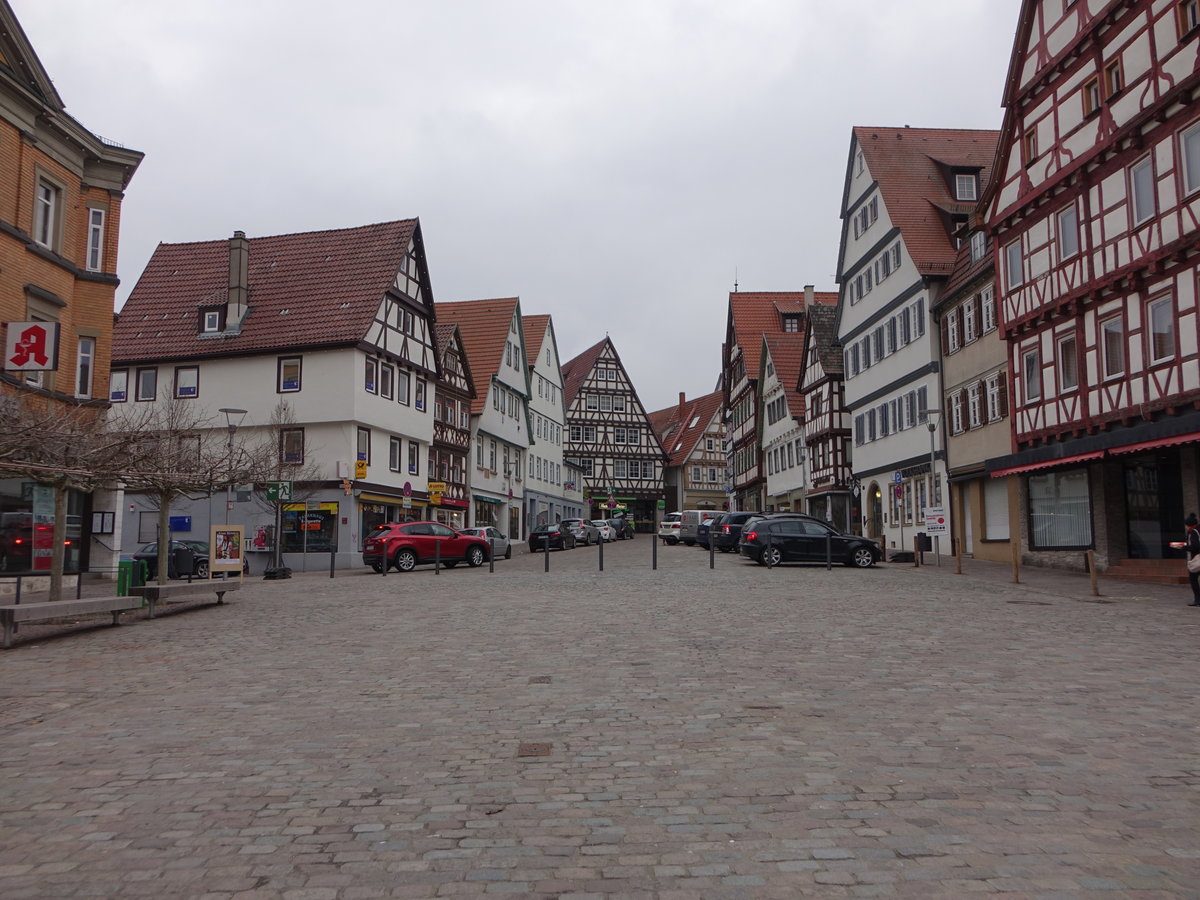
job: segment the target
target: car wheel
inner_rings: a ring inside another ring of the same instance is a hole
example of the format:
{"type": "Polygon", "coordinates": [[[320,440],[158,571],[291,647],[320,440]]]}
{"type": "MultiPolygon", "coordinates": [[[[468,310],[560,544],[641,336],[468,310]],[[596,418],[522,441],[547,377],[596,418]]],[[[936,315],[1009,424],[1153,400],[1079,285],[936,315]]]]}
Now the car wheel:
{"type": "Polygon", "coordinates": [[[474,546],[468,549],[467,556],[467,564],[471,567],[477,567],[481,565],[485,558],[484,551],[479,546],[474,546]]]}
{"type": "Polygon", "coordinates": [[[417,564],[417,558],[415,552],[410,549],[402,549],[397,552],[394,558],[393,565],[398,571],[405,572],[409,572],[413,570],[417,564]]]}
{"type": "Polygon", "coordinates": [[[383,569],[382,563],[377,562],[373,562],[369,565],[375,573],[382,573],[383,569]]]}
{"type": "Polygon", "coordinates": [[[695,545],[696,542],[693,540],[684,540],[683,542],[686,546],[690,547],[695,545]]]}
{"type": "Polygon", "coordinates": [[[758,561],[760,565],[764,565],[772,567],[779,565],[783,556],[777,547],[769,547],[760,552],[758,561]]]}
{"type": "Polygon", "coordinates": [[[506,548],[504,555],[504,559],[511,559],[512,553],[512,549],[511,544],[506,548]]]}
{"type": "Polygon", "coordinates": [[[677,545],[679,540],[676,538],[667,538],[667,543],[672,546],[677,545]]]}
{"type": "Polygon", "coordinates": [[[207,560],[201,560],[196,563],[194,575],[198,578],[209,578],[209,564],[207,560]]]}
{"type": "Polygon", "coordinates": [[[870,549],[866,547],[859,547],[853,551],[851,559],[851,564],[856,567],[863,568],[870,568],[874,563],[874,556],[870,549]]]}

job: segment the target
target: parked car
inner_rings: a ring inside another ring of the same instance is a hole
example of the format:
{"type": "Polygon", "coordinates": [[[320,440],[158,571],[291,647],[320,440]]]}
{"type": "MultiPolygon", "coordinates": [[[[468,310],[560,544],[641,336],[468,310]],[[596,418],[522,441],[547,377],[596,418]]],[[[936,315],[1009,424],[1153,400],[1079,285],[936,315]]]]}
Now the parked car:
{"type": "Polygon", "coordinates": [[[635,530],[632,522],[627,517],[617,517],[607,520],[608,524],[615,530],[617,540],[633,539],[635,535],[635,530]]]}
{"type": "Polygon", "coordinates": [[[860,536],[843,534],[824,521],[812,517],[793,515],[753,519],[743,527],[739,548],[742,555],[763,565],[777,565],[784,562],[826,563],[827,549],[833,561],[862,568],[870,567],[880,560],[882,554],[878,543],[860,536]]]}
{"type": "Polygon", "coordinates": [[[606,542],[611,542],[617,540],[617,535],[616,530],[613,526],[609,524],[608,520],[598,519],[600,520],[592,520],[592,524],[598,529],[601,539],[606,542]]]}
{"type": "Polygon", "coordinates": [[[718,516],[712,519],[707,519],[700,524],[697,529],[696,544],[705,550],[710,550],[710,533],[712,525],[722,517],[718,516]]]}
{"type": "Polygon", "coordinates": [[[367,535],[362,552],[363,563],[382,573],[385,561],[388,567],[407,573],[420,564],[432,563],[440,556],[443,565],[450,569],[464,560],[471,567],[479,566],[489,558],[492,546],[486,538],[460,532],[442,523],[430,521],[404,522],[380,525],[367,535]]]}
{"type": "Polygon", "coordinates": [[[560,524],[543,524],[535,527],[530,533],[528,539],[529,552],[543,551],[547,548],[564,550],[576,547],[576,539],[569,529],[560,524]]]}
{"type": "MultiPolygon", "coordinates": [[[[176,549],[185,548],[190,549],[193,555],[192,578],[209,578],[209,546],[207,541],[171,539],[169,553],[174,554],[176,549]]],[[[145,544],[131,556],[135,560],[141,560],[147,562],[148,580],[157,579],[158,543],[145,544]]],[[[168,567],[168,578],[185,578],[187,573],[181,574],[177,573],[172,560],[168,567]]],[[[244,575],[249,573],[248,559],[243,554],[242,567],[244,575]]]]}
{"type": "Polygon", "coordinates": [[[491,558],[498,558],[511,559],[512,547],[510,539],[492,525],[483,527],[472,527],[460,529],[461,534],[478,536],[488,540],[491,546],[491,558]]]}
{"type": "Polygon", "coordinates": [[[599,531],[590,520],[574,518],[561,520],[561,526],[567,529],[575,539],[576,543],[586,546],[599,541],[600,537],[599,531]]]}
{"type": "Polygon", "coordinates": [[[703,522],[714,518],[718,513],[713,510],[683,510],[681,514],[681,522],[679,532],[679,539],[687,546],[695,546],[699,525],[703,522]]]}
{"type": "Polygon", "coordinates": [[[674,545],[679,542],[679,532],[681,524],[682,513],[678,512],[672,512],[664,515],[660,523],[657,535],[665,544],[674,545]]]}
{"type": "Polygon", "coordinates": [[[763,514],[757,511],[737,511],[723,514],[711,523],[710,539],[715,549],[721,552],[737,551],[743,526],[747,521],[753,518],[761,518],[763,514]]]}

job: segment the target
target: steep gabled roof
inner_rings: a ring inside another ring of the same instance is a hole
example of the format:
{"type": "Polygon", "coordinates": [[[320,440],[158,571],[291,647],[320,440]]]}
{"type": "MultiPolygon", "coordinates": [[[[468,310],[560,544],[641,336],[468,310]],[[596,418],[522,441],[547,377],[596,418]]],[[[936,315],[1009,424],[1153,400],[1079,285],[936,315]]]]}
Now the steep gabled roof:
{"type": "Polygon", "coordinates": [[[523,315],[523,322],[526,358],[528,366],[532,368],[536,363],[548,332],[548,327],[551,317],[545,313],[537,315],[523,315]]]}
{"type": "Polygon", "coordinates": [[[685,464],[721,407],[723,400],[723,392],[717,391],[693,400],[686,400],[680,404],[650,413],[648,417],[668,456],[667,466],[677,466],[685,464]],[[659,430],[659,423],[664,424],[664,430],[659,430]]]}
{"type": "Polygon", "coordinates": [[[420,242],[420,227],[417,218],[352,228],[254,238],[249,239],[248,311],[237,334],[199,335],[199,310],[225,305],[229,284],[229,240],[158,245],[119,316],[114,330],[113,359],[123,363],[180,358],[201,358],[356,343],[364,339],[405,258],[410,241],[420,242]]]}
{"type": "Polygon", "coordinates": [[[561,366],[564,383],[564,407],[570,407],[583,383],[594,367],[605,346],[610,344],[610,339],[606,337],[561,366]]]}
{"type": "Polygon", "coordinates": [[[769,352],[775,367],[776,376],[783,386],[790,415],[795,418],[804,418],[804,401],[798,389],[799,379],[803,369],[803,354],[805,333],[788,333],[780,335],[763,335],[764,349],[769,352]]]}
{"type": "MultiPolygon", "coordinates": [[[[804,346],[805,360],[809,346],[816,347],[821,366],[826,375],[842,375],[844,368],[844,359],[841,346],[837,341],[838,312],[836,308],[826,307],[814,307],[810,314],[804,346]]],[[[801,367],[799,387],[803,388],[802,380],[804,371],[807,366],[805,362],[801,367]]]]}
{"type": "Polygon", "coordinates": [[[482,413],[487,401],[488,389],[491,380],[499,371],[514,316],[518,308],[519,298],[514,297],[447,303],[439,303],[437,307],[439,318],[443,323],[457,323],[462,337],[463,346],[475,378],[476,395],[472,403],[472,414],[482,413]]]}
{"type": "MultiPolygon", "coordinates": [[[[458,325],[453,323],[437,323],[435,327],[435,338],[440,370],[445,372],[445,354],[457,337],[458,347],[462,348],[462,340],[458,325]]],[[[473,400],[478,394],[475,388],[469,360],[464,349],[459,356],[469,388],[469,395],[473,400]]]]}
{"type": "MultiPolygon", "coordinates": [[[[782,318],[784,314],[802,313],[806,311],[805,292],[734,292],[729,294],[729,317],[727,341],[741,347],[744,357],[745,371],[749,377],[757,379],[761,363],[762,334],[783,334],[782,318]]],[[[814,292],[813,305],[836,305],[838,297],[837,292],[814,292]]]]}
{"type": "Polygon", "coordinates": [[[877,184],[892,225],[900,229],[907,251],[920,273],[948,276],[953,265],[956,249],[947,232],[945,214],[968,214],[974,207],[974,203],[965,206],[954,198],[950,172],[957,168],[977,170],[979,174],[979,190],[989,183],[1000,133],[995,130],[937,129],[856,126],[853,130],[855,142],[862,152],[871,176],[877,184]]]}

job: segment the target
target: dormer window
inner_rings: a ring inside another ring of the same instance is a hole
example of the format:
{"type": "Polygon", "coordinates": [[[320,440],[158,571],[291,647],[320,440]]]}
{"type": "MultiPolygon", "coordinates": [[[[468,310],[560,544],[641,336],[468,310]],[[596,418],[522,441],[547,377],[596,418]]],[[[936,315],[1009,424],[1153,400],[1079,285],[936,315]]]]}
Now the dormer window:
{"type": "Polygon", "coordinates": [[[966,174],[960,173],[955,175],[955,198],[959,201],[974,201],[978,199],[977,182],[977,176],[974,174],[966,174]]]}
{"type": "Polygon", "coordinates": [[[973,262],[977,262],[984,258],[987,251],[987,237],[985,232],[981,231],[977,231],[972,233],[970,240],[971,254],[971,258],[973,262]]]}
{"type": "Polygon", "coordinates": [[[800,329],[800,315],[783,315],[783,331],[789,333],[798,333],[800,329]]]}
{"type": "Polygon", "coordinates": [[[222,330],[222,310],[206,310],[201,312],[201,333],[216,333],[222,330]]]}

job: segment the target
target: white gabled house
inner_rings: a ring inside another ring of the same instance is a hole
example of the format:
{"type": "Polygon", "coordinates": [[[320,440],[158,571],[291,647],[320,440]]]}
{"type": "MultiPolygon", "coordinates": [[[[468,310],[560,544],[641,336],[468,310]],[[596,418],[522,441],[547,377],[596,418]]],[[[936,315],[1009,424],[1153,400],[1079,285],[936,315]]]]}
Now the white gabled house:
{"type": "Polygon", "coordinates": [[[582,517],[583,511],[581,488],[567,488],[579,482],[564,467],[563,451],[566,435],[566,417],[563,384],[554,325],[550,315],[524,315],[523,321],[530,381],[531,442],[528,454],[524,495],[526,507],[525,519],[528,529],[541,524],[582,517]]]}
{"type": "MultiPolygon", "coordinates": [[[[195,405],[197,415],[223,431],[228,421],[220,409],[245,410],[229,416],[240,441],[270,427],[276,405],[284,401],[293,419],[279,435],[280,463],[315,475],[315,480],[296,488],[304,497],[285,509],[281,538],[285,564],[298,569],[329,564],[309,559],[336,550],[338,565],[356,566],[363,536],[380,522],[428,516],[427,467],[433,433],[432,406],[439,365],[433,332],[434,307],[419,221],[410,219],[355,228],[254,238],[237,231],[230,240],[159,245],[121,312],[115,328],[110,394],[114,418],[169,399],[195,405]]],[[[173,537],[206,541],[209,523],[244,524],[260,569],[273,539],[273,516],[240,490],[227,510],[225,496],[181,503],[174,513],[173,537]]],[[[157,513],[147,501],[131,497],[133,521],[125,523],[125,552],[154,540],[157,513]]]]}

